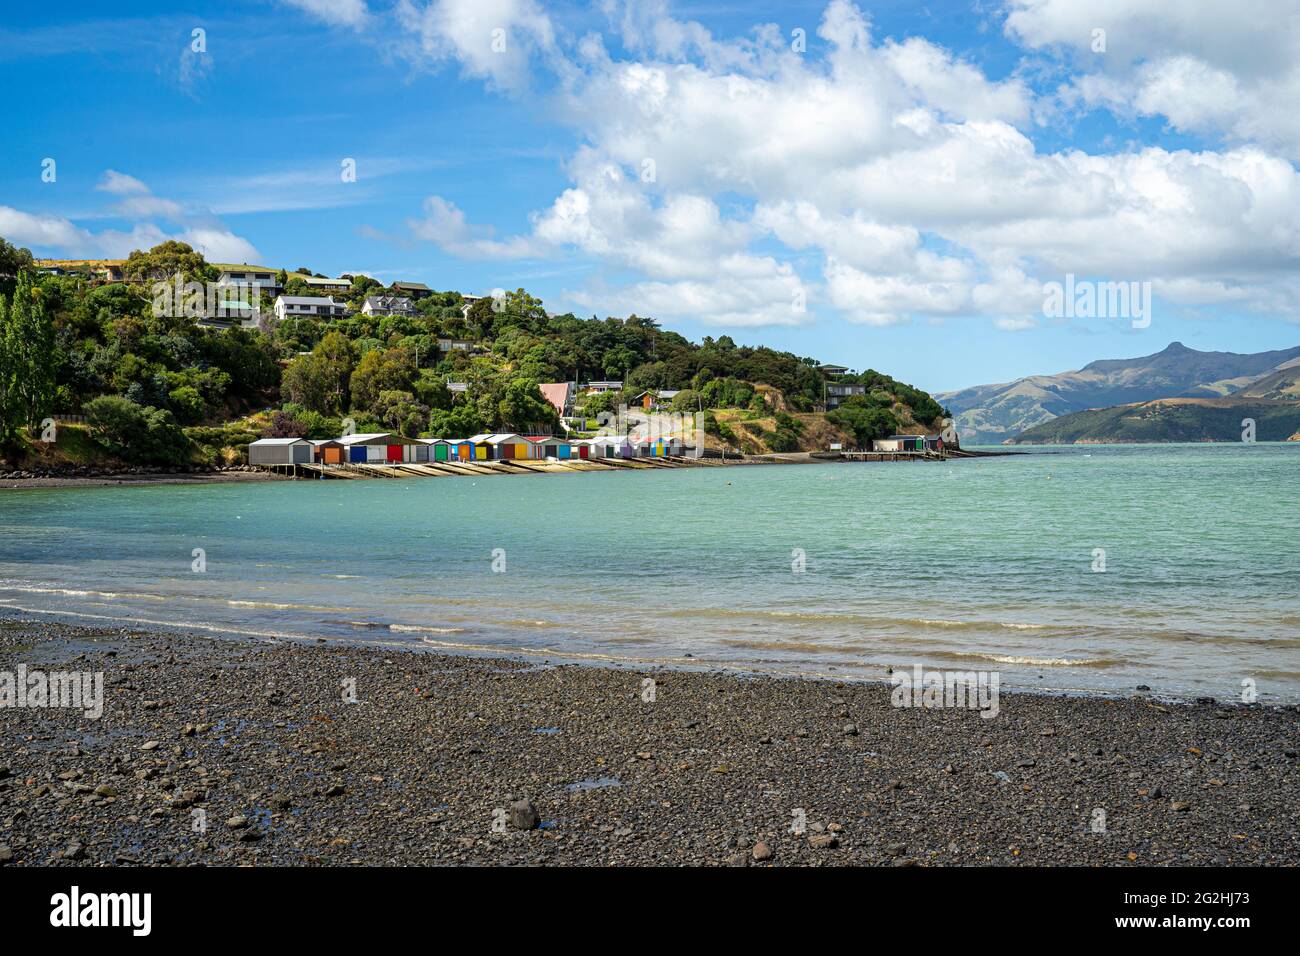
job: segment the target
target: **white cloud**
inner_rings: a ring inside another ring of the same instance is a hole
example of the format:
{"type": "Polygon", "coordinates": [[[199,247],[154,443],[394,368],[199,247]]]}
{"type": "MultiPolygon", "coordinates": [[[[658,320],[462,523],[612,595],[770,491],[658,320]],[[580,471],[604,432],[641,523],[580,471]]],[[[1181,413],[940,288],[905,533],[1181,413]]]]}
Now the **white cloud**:
{"type": "Polygon", "coordinates": [[[28,246],[49,246],[65,248],[79,246],[88,235],[68,220],[60,217],[28,213],[8,206],[0,206],[0,234],[14,244],[28,246]]]}
{"type": "Polygon", "coordinates": [[[33,214],[7,206],[0,206],[0,233],[13,243],[34,247],[38,250],[52,249],[69,258],[123,258],[136,249],[145,250],[171,238],[188,243],[211,261],[254,262],[259,254],[251,242],[235,234],[211,215],[186,211],[180,203],[153,195],[143,180],[109,168],[96,188],[121,198],[99,215],[136,220],[129,231],[110,229],[93,231],[77,225],[71,220],[61,216],[33,214]],[[180,231],[168,232],[149,220],[156,217],[181,225],[180,231]]]}
{"type": "Polygon", "coordinates": [[[500,88],[516,91],[527,86],[529,66],[534,56],[548,58],[554,66],[562,59],[556,46],[554,28],[549,17],[534,0],[400,0],[395,8],[399,23],[415,37],[418,58],[436,64],[454,60],[459,62],[465,75],[485,79],[500,88]]]}
{"type": "Polygon", "coordinates": [[[567,166],[571,184],[533,216],[532,234],[498,240],[447,201],[433,196],[411,230],[459,256],[503,258],[563,248],[632,276],[624,287],[579,289],[570,294],[580,304],[738,325],[810,322],[818,308],[877,325],[975,315],[1008,332],[1038,326],[1043,282],[1065,274],[1152,281],[1159,293],[1190,305],[1225,302],[1300,318],[1300,186],[1295,168],[1274,147],[1300,143],[1300,120],[1276,120],[1289,87],[1294,37],[1267,37],[1254,63],[1251,41],[1235,18],[1251,21],[1251,13],[1168,12],[1163,4],[1116,0],[1098,6],[1043,0],[1013,0],[1006,32],[1030,47],[1068,46],[1083,63],[1095,26],[1108,29],[1105,65],[1088,61],[1070,87],[1079,102],[1134,115],[1164,115],[1179,129],[1223,129],[1243,143],[1224,150],[1039,151],[1028,134],[1038,105],[1019,78],[996,80],[927,39],[876,42],[867,16],[846,0],[830,1],[818,26],[819,50],[796,55],[782,29],[761,25],[742,40],[719,40],[700,25],[673,19],[662,2],[605,6],[628,54],[613,56],[596,34],[581,39],[567,57],[546,14],[528,0],[440,1],[420,7],[404,1],[401,14],[429,59],[457,59],[465,72],[499,87],[523,88],[529,68],[544,64],[558,81],[551,105],[582,142],[567,166]],[[486,55],[488,21],[499,21],[524,40],[501,60],[486,55]]]}
{"type": "Polygon", "coordinates": [[[408,220],[407,224],[412,236],[417,239],[431,242],[450,254],[469,259],[516,259],[544,254],[546,250],[542,244],[527,236],[519,236],[501,240],[493,239],[491,228],[470,225],[462,211],[453,203],[439,196],[429,196],[423,203],[424,218],[408,220]]]}
{"type": "Polygon", "coordinates": [[[1086,105],[1137,115],[1165,116],[1173,127],[1183,132],[1221,136],[1232,143],[1254,143],[1283,151],[1293,159],[1300,157],[1300,115],[1294,105],[1300,97],[1300,4],[1293,0],[1242,0],[1232,3],[1171,3],[1166,0],[1108,0],[1104,3],[1079,3],[1074,0],[1010,0],[1005,32],[1033,49],[1059,48],[1073,53],[1072,64],[1082,73],[1071,78],[1070,85],[1086,105]],[[1105,53],[1093,53],[1093,30],[1105,30],[1105,53]]]}
{"type": "Polygon", "coordinates": [[[139,193],[148,193],[149,189],[142,181],[132,176],[110,169],[106,169],[102,181],[95,188],[99,190],[121,195],[139,193]]]}
{"type": "Polygon", "coordinates": [[[364,26],[369,19],[370,13],[364,0],[282,0],[288,5],[299,9],[331,25],[346,26],[357,28],[364,26]]]}
{"type": "Polygon", "coordinates": [[[1000,318],[995,320],[995,326],[1004,331],[1024,331],[1038,327],[1038,322],[1034,318],[1028,317],[1018,317],[1016,318],[1000,318]]]}

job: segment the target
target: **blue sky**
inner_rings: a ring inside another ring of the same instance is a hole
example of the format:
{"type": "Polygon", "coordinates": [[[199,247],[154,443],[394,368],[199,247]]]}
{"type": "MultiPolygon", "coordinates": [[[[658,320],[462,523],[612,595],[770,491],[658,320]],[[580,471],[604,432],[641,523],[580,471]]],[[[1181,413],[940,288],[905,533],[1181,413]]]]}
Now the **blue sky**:
{"type": "Polygon", "coordinates": [[[0,82],[12,91],[0,145],[0,234],[44,257],[114,257],[172,236],[187,239],[215,259],[408,279],[471,293],[524,286],[557,312],[651,315],[691,338],[722,334],[856,367],[875,367],[934,391],[1078,367],[1095,359],[1148,354],[1177,339],[1194,348],[1250,352],[1300,343],[1298,124],[1292,117],[1300,82],[1295,3],[1248,0],[1228,11],[1180,11],[1153,0],[1113,0],[1102,22],[1063,0],[951,3],[538,3],[531,0],[301,0],[170,5],[144,3],[19,5],[0,28],[0,82]],[[1114,317],[1067,320],[1043,315],[1043,285],[1069,274],[1096,281],[1151,282],[1155,298],[1148,328],[1114,317]],[[356,160],[356,182],[340,178],[344,160],[356,160]],[[42,181],[44,160],[55,160],[55,181],[42,181]]]}

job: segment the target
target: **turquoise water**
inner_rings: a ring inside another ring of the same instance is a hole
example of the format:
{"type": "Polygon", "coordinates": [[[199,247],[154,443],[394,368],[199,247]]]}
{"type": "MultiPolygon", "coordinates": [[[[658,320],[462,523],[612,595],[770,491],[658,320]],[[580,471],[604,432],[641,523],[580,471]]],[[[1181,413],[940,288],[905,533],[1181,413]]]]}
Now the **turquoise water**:
{"type": "Polygon", "coordinates": [[[1125,693],[1141,683],[1175,696],[1239,697],[1243,679],[1254,679],[1261,701],[1300,701],[1300,444],[1040,448],[1014,457],[935,463],[791,465],[528,476],[0,491],[0,607],[84,623],[125,620],[256,634],[522,652],[554,659],[650,661],[861,678],[912,665],[999,671],[1006,686],[1125,693]],[[206,571],[192,571],[195,548],[205,551],[206,571]],[[1094,549],[1105,550],[1105,573],[1094,572],[1094,549]],[[495,549],[504,551],[504,572],[493,571],[495,549]]]}

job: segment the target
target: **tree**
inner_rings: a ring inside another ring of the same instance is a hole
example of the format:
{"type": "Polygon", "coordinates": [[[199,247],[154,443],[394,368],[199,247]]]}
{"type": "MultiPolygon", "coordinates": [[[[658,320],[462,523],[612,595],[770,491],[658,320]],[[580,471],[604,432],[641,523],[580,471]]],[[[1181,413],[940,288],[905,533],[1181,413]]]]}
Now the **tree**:
{"type": "Polygon", "coordinates": [[[449,410],[437,410],[432,412],[428,434],[432,437],[455,438],[464,438],[482,432],[486,424],[473,404],[466,402],[458,402],[449,410]]]}
{"type": "Polygon", "coordinates": [[[536,430],[553,431],[558,424],[559,416],[554,406],[542,396],[536,382],[516,377],[507,384],[496,404],[496,415],[492,424],[497,427],[523,432],[536,430]]]}
{"type": "Polygon", "coordinates": [[[33,289],[30,270],[23,270],[18,277],[13,298],[7,303],[0,297],[0,389],[4,396],[0,401],[5,419],[3,439],[11,442],[19,425],[36,426],[51,412],[55,393],[55,376],[56,358],[53,328],[38,290],[33,289]]]}
{"type": "Polygon", "coordinates": [[[91,429],[91,435],[112,453],[126,460],[155,464],[180,464],[187,460],[191,451],[189,441],[169,411],[140,405],[119,396],[102,396],[86,404],[85,410],[91,429]]]}
{"type": "Polygon", "coordinates": [[[845,403],[845,405],[828,413],[825,418],[831,423],[853,433],[860,448],[868,448],[872,439],[883,438],[895,433],[898,427],[897,419],[889,410],[878,408],[868,408],[861,405],[845,403]]]}
{"type": "Polygon", "coordinates": [[[17,247],[0,237],[0,294],[11,295],[18,276],[22,270],[32,267],[33,259],[31,252],[27,248],[17,247]]]}
{"type": "Polygon", "coordinates": [[[13,444],[20,426],[16,390],[18,356],[13,353],[11,338],[7,333],[8,323],[8,302],[4,295],[0,293],[0,450],[13,444]]]}
{"type": "Polygon", "coordinates": [[[700,409],[701,395],[693,389],[683,389],[671,400],[671,410],[676,413],[693,413],[700,409]]]}
{"type": "Polygon", "coordinates": [[[429,407],[417,402],[410,392],[398,390],[385,390],[379,394],[371,411],[381,424],[408,437],[415,437],[428,426],[429,407]]]}
{"type": "Polygon", "coordinates": [[[373,412],[382,392],[390,390],[411,392],[415,374],[415,369],[411,356],[403,350],[394,349],[385,351],[375,350],[366,353],[358,364],[350,379],[353,407],[373,412]]]}
{"type": "Polygon", "coordinates": [[[348,338],[335,330],[324,336],[310,355],[297,357],[284,373],[281,384],[282,394],[295,403],[322,414],[337,414],[347,409],[349,398],[349,382],[355,366],[355,348],[348,338]]]}
{"type": "Polygon", "coordinates": [[[168,240],[144,252],[137,250],[132,251],[123,265],[123,274],[129,278],[148,280],[169,280],[178,274],[186,281],[209,281],[217,279],[216,270],[208,265],[202,254],[196,251],[188,244],[175,240],[168,240]]]}
{"type": "Polygon", "coordinates": [[[419,376],[414,384],[414,392],[419,401],[433,409],[440,410],[446,410],[451,408],[453,400],[453,395],[443,379],[432,371],[425,369],[420,371],[419,376]]]}

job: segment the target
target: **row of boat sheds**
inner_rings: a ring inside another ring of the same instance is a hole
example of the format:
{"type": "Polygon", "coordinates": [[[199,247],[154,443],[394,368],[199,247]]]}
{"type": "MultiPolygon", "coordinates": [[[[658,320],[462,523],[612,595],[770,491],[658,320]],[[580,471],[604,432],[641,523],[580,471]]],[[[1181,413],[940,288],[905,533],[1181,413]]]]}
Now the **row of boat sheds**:
{"type": "Polygon", "coordinates": [[[391,464],[433,462],[461,462],[507,460],[586,460],[606,458],[650,458],[683,456],[684,450],[681,438],[666,436],[640,439],[629,436],[603,436],[587,439],[570,439],[553,436],[526,436],[510,433],[479,434],[467,439],[409,438],[393,433],[348,434],[337,439],[265,438],[249,443],[249,465],[273,466],[305,464],[335,465],[350,464],[391,464]]]}

